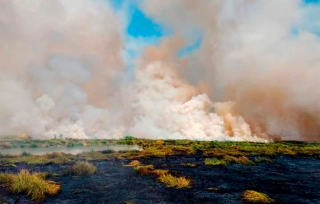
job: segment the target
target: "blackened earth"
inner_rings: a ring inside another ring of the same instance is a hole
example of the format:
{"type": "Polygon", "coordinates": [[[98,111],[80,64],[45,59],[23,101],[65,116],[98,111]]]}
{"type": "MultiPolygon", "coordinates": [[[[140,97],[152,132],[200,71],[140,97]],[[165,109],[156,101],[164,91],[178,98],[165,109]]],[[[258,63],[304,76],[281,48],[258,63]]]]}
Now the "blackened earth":
{"type": "MultiPolygon", "coordinates": [[[[212,203],[223,204],[244,203],[241,199],[242,192],[249,189],[265,193],[279,203],[308,203],[313,204],[320,203],[320,162],[319,157],[299,157],[279,156],[272,158],[276,161],[272,163],[260,163],[256,165],[245,166],[240,164],[236,164],[225,166],[208,166],[204,165],[204,161],[205,157],[200,154],[189,156],[171,156],[160,158],[146,158],[139,160],[144,165],[152,164],[158,169],[167,169],[179,176],[185,176],[193,180],[192,187],[182,189],[168,188],[156,181],[156,177],[152,176],[142,176],[136,173],[132,167],[123,167],[132,160],[124,160],[112,159],[92,162],[98,168],[98,173],[90,176],[72,176],[50,177],[47,179],[56,181],[62,185],[62,191],[56,196],[48,198],[44,203],[58,203],[62,204],[83,203],[90,203],[121,204],[129,202],[136,204],[156,204],[160,203],[167,204],[179,203],[184,204],[212,203]],[[197,167],[187,167],[180,164],[185,163],[194,163],[197,167]]],[[[4,168],[0,168],[0,172],[7,172],[16,173],[23,169],[28,169],[32,172],[48,172],[62,174],[71,165],[58,165],[54,164],[25,166],[25,164],[20,164],[16,167],[4,168]]],[[[0,202],[13,203],[34,203],[24,195],[13,195],[8,193],[4,188],[0,188],[0,202]]]]}

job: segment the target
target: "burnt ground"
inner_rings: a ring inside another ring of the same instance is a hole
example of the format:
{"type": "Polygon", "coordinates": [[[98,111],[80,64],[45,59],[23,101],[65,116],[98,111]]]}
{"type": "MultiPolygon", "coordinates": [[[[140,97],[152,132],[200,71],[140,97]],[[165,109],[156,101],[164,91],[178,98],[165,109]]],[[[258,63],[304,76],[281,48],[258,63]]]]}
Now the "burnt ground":
{"type": "MultiPolygon", "coordinates": [[[[128,164],[131,160],[124,160],[112,159],[92,162],[98,168],[98,173],[90,176],[73,176],[49,177],[48,179],[58,182],[62,185],[62,190],[57,196],[48,198],[44,203],[59,203],[63,204],[82,203],[95,203],[118,204],[129,202],[136,204],[150,204],[161,203],[166,204],[181,203],[185,204],[212,203],[223,204],[244,203],[241,199],[242,191],[250,189],[265,193],[280,203],[311,203],[313,204],[320,203],[320,162],[319,158],[309,157],[301,157],[277,156],[274,163],[260,163],[256,165],[246,166],[240,164],[236,164],[225,166],[205,166],[203,154],[198,154],[190,156],[171,156],[160,158],[146,158],[139,160],[143,164],[153,164],[155,168],[164,169],[168,169],[175,174],[188,177],[193,179],[192,188],[181,189],[169,188],[160,183],[156,182],[156,177],[150,176],[142,176],[137,174],[132,167],[123,167],[124,164],[128,164]],[[186,167],[180,164],[188,162],[195,163],[196,167],[186,167]],[[206,188],[214,188],[212,191],[206,188]]],[[[0,172],[17,172],[21,169],[28,169],[33,172],[41,172],[62,173],[71,165],[54,165],[56,164],[26,166],[25,164],[20,164],[16,167],[4,168],[0,168],[0,172]]],[[[25,196],[8,194],[3,188],[0,188],[0,204],[1,199],[7,203],[34,203],[25,196]]]]}

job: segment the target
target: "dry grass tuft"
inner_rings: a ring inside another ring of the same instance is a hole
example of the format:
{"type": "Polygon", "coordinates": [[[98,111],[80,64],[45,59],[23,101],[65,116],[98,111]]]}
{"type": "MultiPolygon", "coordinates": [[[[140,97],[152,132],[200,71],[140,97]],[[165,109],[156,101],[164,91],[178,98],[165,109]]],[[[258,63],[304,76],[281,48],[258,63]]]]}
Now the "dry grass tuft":
{"type": "Polygon", "coordinates": [[[164,144],[164,141],[162,140],[156,140],[155,143],[156,145],[160,146],[164,144]]]}
{"type": "Polygon", "coordinates": [[[140,162],[137,160],[133,160],[133,161],[126,165],[122,165],[128,167],[132,167],[140,165],[140,162]]]}
{"type": "Polygon", "coordinates": [[[153,169],[152,174],[159,176],[166,174],[170,173],[169,172],[169,170],[157,169],[155,170],[154,171],[153,169]]]}
{"type": "Polygon", "coordinates": [[[61,188],[60,185],[52,181],[49,181],[45,180],[46,173],[38,173],[30,174],[28,170],[21,170],[19,174],[18,175],[10,174],[0,174],[0,183],[14,193],[24,193],[28,196],[33,200],[38,201],[42,201],[48,196],[52,196],[58,194],[61,188]]]}
{"type": "Polygon", "coordinates": [[[242,200],[243,200],[250,203],[275,203],[275,200],[266,195],[266,194],[259,192],[251,190],[247,190],[243,192],[242,196],[242,200]]]}
{"type": "Polygon", "coordinates": [[[182,188],[190,188],[191,186],[191,180],[184,177],[176,177],[170,174],[163,174],[158,177],[158,181],[164,184],[168,187],[174,187],[179,189],[182,188]]]}
{"type": "Polygon", "coordinates": [[[91,175],[95,173],[96,172],[96,168],[93,164],[86,162],[76,162],[71,168],[71,174],[76,175],[91,175]]]}
{"type": "Polygon", "coordinates": [[[180,165],[187,167],[193,168],[197,166],[195,163],[183,163],[180,165]]]}
{"type": "Polygon", "coordinates": [[[134,172],[135,171],[141,175],[149,175],[153,174],[154,166],[152,165],[148,165],[144,166],[137,166],[134,168],[134,172]]]}

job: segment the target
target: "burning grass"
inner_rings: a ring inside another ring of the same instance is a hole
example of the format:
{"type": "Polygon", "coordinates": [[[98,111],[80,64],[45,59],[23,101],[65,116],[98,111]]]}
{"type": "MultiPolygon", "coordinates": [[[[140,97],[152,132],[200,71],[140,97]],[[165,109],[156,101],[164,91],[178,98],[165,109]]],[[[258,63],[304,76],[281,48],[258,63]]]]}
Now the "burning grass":
{"type": "Polygon", "coordinates": [[[41,201],[43,200],[48,196],[53,196],[57,194],[60,190],[60,185],[52,181],[49,181],[45,180],[45,178],[47,174],[45,173],[36,173],[32,174],[28,172],[30,171],[25,170],[21,170],[19,174],[16,175],[12,174],[6,174],[4,173],[0,174],[0,184],[7,188],[10,192],[18,194],[20,193],[24,193],[28,196],[33,200],[37,201],[41,201]]]}
{"type": "Polygon", "coordinates": [[[275,203],[275,200],[266,195],[266,194],[259,192],[251,190],[247,190],[243,192],[242,196],[242,200],[243,200],[249,203],[275,203]]]}

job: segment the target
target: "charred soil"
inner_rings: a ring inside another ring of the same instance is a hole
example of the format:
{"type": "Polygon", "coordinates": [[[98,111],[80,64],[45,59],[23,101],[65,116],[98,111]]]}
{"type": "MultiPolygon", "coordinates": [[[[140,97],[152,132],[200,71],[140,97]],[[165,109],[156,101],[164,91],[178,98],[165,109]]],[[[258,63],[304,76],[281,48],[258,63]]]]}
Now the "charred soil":
{"type": "MultiPolygon", "coordinates": [[[[132,166],[127,166],[133,159],[123,159],[111,158],[89,162],[96,167],[96,172],[91,175],[78,176],[67,173],[72,167],[73,163],[59,164],[50,163],[42,165],[28,165],[22,162],[10,167],[0,167],[0,173],[12,173],[16,174],[22,169],[26,169],[32,172],[49,172],[49,179],[61,185],[61,190],[59,194],[53,197],[49,197],[44,201],[40,201],[45,203],[104,203],[113,204],[130,203],[139,204],[162,203],[170,204],[177,203],[246,203],[241,198],[244,191],[252,190],[264,193],[279,203],[320,203],[320,161],[318,156],[288,156],[278,155],[270,157],[270,161],[261,162],[248,165],[237,163],[222,165],[205,165],[205,159],[214,157],[204,155],[200,152],[190,155],[178,155],[158,157],[144,157],[139,159],[140,165],[153,165],[154,169],[169,170],[171,175],[184,177],[191,180],[191,185],[187,188],[171,188],[159,182],[156,174],[142,175],[136,172],[132,166]]],[[[39,201],[33,201],[23,194],[12,194],[5,187],[0,187],[0,201],[4,203],[35,203],[39,201]]],[[[247,156],[254,161],[258,156],[247,156]]]]}

